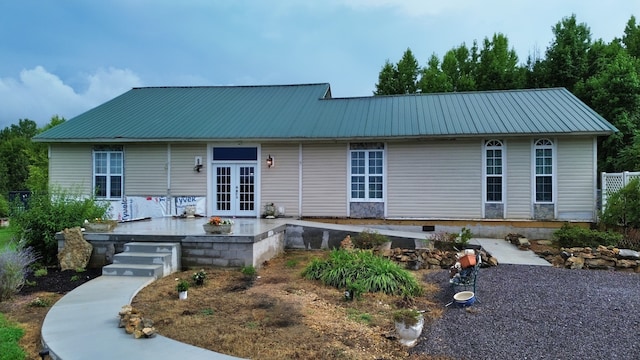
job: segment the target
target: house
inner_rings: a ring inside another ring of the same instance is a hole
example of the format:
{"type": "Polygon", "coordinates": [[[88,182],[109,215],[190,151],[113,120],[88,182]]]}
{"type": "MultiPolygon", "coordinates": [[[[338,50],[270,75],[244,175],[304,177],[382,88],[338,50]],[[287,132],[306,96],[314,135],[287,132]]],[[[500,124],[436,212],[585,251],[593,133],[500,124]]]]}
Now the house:
{"type": "Polygon", "coordinates": [[[75,188],[113,202],[113,216],[125,220],[142,217],[180,215],[189,204],[203,215],[259,217],[270,202],[288,217],[305,218],[412,220],[558,220],[593,221],[596,215],[597,137],[610,135],[617,129],[564,88],[425,94],[346,98],[332,98],[329,83],[268,86],[158,87],[135,88],[33,138],[49,144],[50,184],[75,188]]]}

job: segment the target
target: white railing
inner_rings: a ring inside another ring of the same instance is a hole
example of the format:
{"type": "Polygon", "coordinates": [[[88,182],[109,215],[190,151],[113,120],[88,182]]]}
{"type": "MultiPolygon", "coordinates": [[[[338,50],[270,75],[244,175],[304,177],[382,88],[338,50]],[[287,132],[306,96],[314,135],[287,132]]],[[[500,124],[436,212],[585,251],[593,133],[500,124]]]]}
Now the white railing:
{"type": "Polygon", "coordinates": [[[620,190],[624,187],[632,180],[640,177],[640,172],[607,173],[603,172],[601,177],[602,191],[602,211],[604,211],[606,204],[607,198],[613,194],[620,190]]]}

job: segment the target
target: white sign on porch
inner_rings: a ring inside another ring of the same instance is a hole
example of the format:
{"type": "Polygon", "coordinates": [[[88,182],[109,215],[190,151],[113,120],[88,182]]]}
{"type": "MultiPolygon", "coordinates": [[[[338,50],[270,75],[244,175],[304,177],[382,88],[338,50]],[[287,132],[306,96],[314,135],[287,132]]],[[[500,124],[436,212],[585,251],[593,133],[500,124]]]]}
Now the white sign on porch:
{"type": "Polygon", "coordinates": [[[119,201],[111,201],[111,206],[109,209],[110,218],[114,220],[125,221],[137,220],[147,218],[155,218],[169,216],[178,216],[184,214],[186,206],[193,205],[196,209],[196,214],[206,216],[206,198],[194,196],[174,197],[169,198],[165,197],[151,196],[144,197],[138,196],[128,196],[119,201]]]}

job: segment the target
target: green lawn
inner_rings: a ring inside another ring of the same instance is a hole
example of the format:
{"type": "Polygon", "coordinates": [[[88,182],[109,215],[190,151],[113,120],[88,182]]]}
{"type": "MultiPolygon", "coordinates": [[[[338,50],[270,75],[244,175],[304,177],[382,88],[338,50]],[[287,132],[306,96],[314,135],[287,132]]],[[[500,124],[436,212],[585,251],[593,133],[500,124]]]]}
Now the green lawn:
{"type": "Polygon", "coordinates": [[[0,248],[1,248],[11,240],[13,236],[12,232],[7,227],[4,227],[0,228],[0,248]]]}
{"type": "Polygon", "coordinates": [[[9,322],[1,312],[0,314],[0,360],[14,360],[25,359],[26,355],[23,349],[17,343],[24,334],[24,330],[9,322]]]}

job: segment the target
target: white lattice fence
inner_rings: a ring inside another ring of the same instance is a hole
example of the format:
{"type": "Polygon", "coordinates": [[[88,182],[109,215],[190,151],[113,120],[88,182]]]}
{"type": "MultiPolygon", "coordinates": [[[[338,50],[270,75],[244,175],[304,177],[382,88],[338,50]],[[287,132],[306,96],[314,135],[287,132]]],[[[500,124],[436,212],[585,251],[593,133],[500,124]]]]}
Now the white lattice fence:
{"type": "Polygon", "coordinates": [[[606,204],[607,198],[624,187],[632,180],[640,177],[640,172],[633,172],[611,173],[606,173],[602,172],[602,210],[604,211],[606,204]]]}

